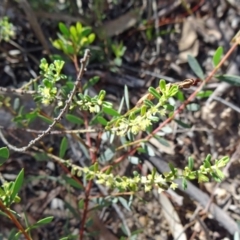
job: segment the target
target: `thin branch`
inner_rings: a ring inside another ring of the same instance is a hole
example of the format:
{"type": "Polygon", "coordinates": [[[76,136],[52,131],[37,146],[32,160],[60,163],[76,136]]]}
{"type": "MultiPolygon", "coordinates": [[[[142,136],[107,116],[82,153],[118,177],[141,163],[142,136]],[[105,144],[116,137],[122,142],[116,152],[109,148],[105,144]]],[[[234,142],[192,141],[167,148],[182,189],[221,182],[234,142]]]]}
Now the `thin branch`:
{"type": "MultiPolygon", "coordinates": [[[[83,129],[67,130],[53,130],[49,132],[49,135],[53,135],[68,134],[86,133],[93,133],[98,132],[102,132],[105,130],[102,128],[91,128],[87,129],[83,129]]],[[[2,129],[6,131],[14,131],[19,130],[31,133],[43,134],[42,133],[46,131],[44,130],[27,129],[23,128],[6,128],[0,125],[0,129],[2,129]]]]}
{"type": "Polygon", "coordinates": [[[28,94],[28,95],[32,95],[36,93],[36,91],[32,90],[16,89],[12,88],[8,88],[0,87],[0,92],[5,94],[8,93],[15,93],[23,95],[28,94]]]}
{"type": "Polygon", "coordinates": [[[35,94],[36,92],[37,94],[37,91],[31,90],[26,90],[26,88],[27,88],[35,82],[37,82],[40,78],[40,76],[39,76],[34,79],[33,79],[26,84],[24,85],[20,88],[14,89],[16,88],[10,88],[0,87],[0,93],[6,94],[7,93],[16,93],[22,95],[26,94],[31,95],[35,94]]]}

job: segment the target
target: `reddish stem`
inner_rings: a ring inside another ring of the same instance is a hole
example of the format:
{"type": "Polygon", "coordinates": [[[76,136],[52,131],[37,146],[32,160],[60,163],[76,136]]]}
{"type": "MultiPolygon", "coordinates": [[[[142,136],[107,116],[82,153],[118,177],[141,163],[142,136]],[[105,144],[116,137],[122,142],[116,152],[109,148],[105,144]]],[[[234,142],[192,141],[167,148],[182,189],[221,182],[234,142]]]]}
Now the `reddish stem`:
{"type": "MultiPolygon", "coordinates": [[[[93,184],[93,180],[90,180],[88,183],[88,184],[85,191],[85,195],[84,208],[83,215],[81,223],[79,232],[80,236],[80,240],[84,239],[83,238],[84,230],[85,221],[86,223],[88,209],[89,201],[90,192],[93,184]]],[[[86,133],[87,144],[88,144],[90,151],[89,150],[90,156],[91,161],[92,159],[92,164],[94,164],[97,160],[95,151],[91,151],[92,147],[92,143],[91,141],[90,134],[88,133],[86,133]]],[[[88,126],[88,119],[86,113],[84,115],[84,121],[85,127],[87,130],[88,126]]]]}
{"type": "Polygon", "coordinates": [[[2,209],[2,211],[6,213],[9,217],[19,230],[20,230],[27,240],[31,240],[31,239],[25,230],[19,222],[15,217],[5,206],[1,200],[0,201],[0,209],[2,209]]]}

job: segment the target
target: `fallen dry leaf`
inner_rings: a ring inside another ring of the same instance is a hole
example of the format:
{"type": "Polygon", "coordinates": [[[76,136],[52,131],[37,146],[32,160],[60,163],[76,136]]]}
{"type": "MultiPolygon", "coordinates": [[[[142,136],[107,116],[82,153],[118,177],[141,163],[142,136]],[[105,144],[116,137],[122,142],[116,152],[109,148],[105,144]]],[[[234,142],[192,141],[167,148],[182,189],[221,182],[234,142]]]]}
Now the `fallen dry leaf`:
{"type": "Polygon", "coordinates": [[[183,63],[187,62],[187,56],[189,55],[193,55],[191,56],[195,57],[198,55],[199,47],[199,41],[197,38],[197,34],[193,23],[194,19],[195,18],[189,17],[183,24],[183,26],[181,38],[178,43],[179,54],[178,57],[177,63],[183,63]]]}
{"type": "Polygon", "coordinates": [[[112,37],[112,36],[121,34],[122,33],[128,29],[132,27],[136,24],[138,20],[141,15],[142,11],[139,9],[135,9],[131,11],[130,11],[116,19],[106,22],[103,26],[103,30],[106,34],[108,37],[112,37]]]}

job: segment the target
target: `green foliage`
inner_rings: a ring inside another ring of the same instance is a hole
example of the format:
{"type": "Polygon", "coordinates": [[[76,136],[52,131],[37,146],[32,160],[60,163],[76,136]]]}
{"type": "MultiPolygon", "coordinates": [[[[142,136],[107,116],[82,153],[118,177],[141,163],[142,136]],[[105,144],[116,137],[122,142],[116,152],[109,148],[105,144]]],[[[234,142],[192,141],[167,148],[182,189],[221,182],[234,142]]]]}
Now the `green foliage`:
{"type": "MultiPolygon", "coordinates": [[[[46,59],[42,59],[40,65],[40,73],[43,78],[42,82],[38,86],[37,94],[35,96],[35,101],[43,103],[44,105],[48,105],[52,103],[57,100],[58,107],[62,107],[67,99],[74,86],[73,81],[72,83],[71,78],[68,82],[67,76],[62,73],[62,70],[64,65],[64,61],[60,60],[54,60],[53,63],[48,64],[46,59]],[[58,84],[62,80],[64,80],[64,83],[62,87],[58,84]],[[59,85],[59,89],[57,86],[59,85]]],[[[83,110],[92,112],[97,113],[101,111],[101,107],[108,107],[112,104],[105,101],[103,101],[106,93],[103,89],[99,94],[99,95],[92,98],[86,94],[79,93],[78,95],[79,99],[76,98],[74,102],[70,104],[70,109],[77,107],[83,110]]],[[[52,121],[51,120],[41,115],[38,115],[38,110],[37,110],[24,116],[20,111],[18,116],[14,120],[20,122],[18,121],[29,119],[29,122],[33,120],[38,116],[42,118],[51,125],[52,121]]],[[[83,86],[83,90],[87,91],[88,88],[94,85],[99,81],[99,77],[93,77],[83,86]]],[[[83,122],[78,117],[78,121],[75,116],[68,115],[67,118],[70,121],[76,123],[76,120],[79,124],[83,122]]]]}
{"type": "Polygon", "coordinates": [[[81,108],[81,109],[85,111],[89,111],[91,113],[100,113],[102,112],[101,108],[103,107],[107,108],[111,108],[112,106],[112,104],[108,102],[104,101],[103,101],[106,94],[107,93],[103,90],[101,90],[98,95],[92,98],[88,95],[84,95],[81,93],[78,94],[78,98],[79,96],[80,100],[76,101],[77,106],[81,108]]]}
{"type": "Polygon", "coordinates": [[[24,171],[22,170],[17,177],[15,181],[8,182],[4,182],[2,186],[0,188],[0,198],[3,203],[6,207],[10,207],[13,203],[17,203],[21,200],[20,199],[18,195],[21,187],[23,183],[24,173],[24,171]]]}
{"type": "Polygon", "coordinates": [[[12,38],[15,36],[15,30],[13,24],[9,22],[9,21],[8,17],[4,17],[0,19],[0,43],[3,40],[7,42],[12,38]]]}
{"type": "Polygon", "coordinates": [[[15,200],[22,186],[24,178],[24,170],[22,169],[18,175],[15,181],[12,186],[11,196],[10,199],[11,203],[10,204],[15,200]]]}
{"type": "Polygon", "coordinates": [[[47,217],[38,221],[34,224],[30,226],[27,230],[28,231],[32,229],[38,228],[44,225],[52,222],[53,218],[53,216],[49,216],[51,217],[47,217]]]}
{"type": "MultiPolygon", "coordinates": [[[[11,205],[15,203],[18,203],[22,200],[19,196],[20,191],[24,181],[24,169],[22,169],[19,173],[15,180],[16,181],[11,181],[9,182],[5,181],[0,187],[0,200],[1,202],[4,206],[4,208],[1,207],[0,213],[1,215],[11,217],[7,215],[9,210],[11,214],[13,214],[16,218],[20,218],[20,217],[17,212],[11,209],[11,205]]],[[[53,217],[50,216],[40,220],[34,224],[28,227],[25,231],[28,232],[32,229],[37,228],[44,225],[49,223],[52,221],[53,217]]],[[[0,149],[0,156],[6,159],[9,156],[8,149],[4,147],[0,149]]],[[[21,232],[22,231],[16,232],[14,229],[9,236],[9,239],[19,239],[21,232]]]]}
{"type": "MultiPolygon", "coordinates": [[[[187,180],[192,180],[196,179],[200,182],[204,182],[209,181],[209,177],[212,177],[215,181],[220,182],[225,177],[220,169],[227,165],[229,161],[229,157],[223,157],[219,160],[215,160],[214,164],[211,161],[211,155],[208,155],[205,159],[203,163],[198,170],[193,171],[194,162],[193,158],[189,158],[188,164],[181,173],[171,164],[169,164],[171,171],[162,175],[157,173],[156,170],[146,176],[141,176],[139,173],[135,172],[133,178],[129,178],[125,176],[112,175],[110,168],[108,172],[103,172],[98,169],[98,165],[97,163],[89,168],[82,168],[76,165],[72,165],[72,174],[79,175],[85,175],[87,180],[91,180],[95,179],[97,183],[106,185],[109,188],[114,189],[118,189],[119,192],[123,192],[128,191],[137,192],[143,189],[146,193],[151,190],[155,187],[157,187],[159,192],[160,192],[169,188],[176,189],[178,185],[174,181],[177,179],[183,179],[183,185],[187,188],[187,180]]],[[[69,167],[69,162],[64,163],[69,167]]]]}
{"type": "Polygon", "coordinates": [[[61,73],[62,69],[64,65],[64,62],[60,60],[55,60],[53,63],[49,64],[47,63],[46,59],[42,59],[39,67],[41,69],[40,73],[43,77],[43,79],[41,83],[38,87],[38,95],[36,99],[42,102],[43,104],[48,105],[53,102],[56,98],[58,92],[57,90],[56,83],[62,79],[66,79],[68,77],[67,76],[61,73]]]}
{"type": "Polygon", "coordinates": [[[80,118],[74,115],[70,114],[66,114],[66,119],[70,122],[76,124],[80,124],[80,125],[84,123],[83,119],[80,118]]]}
{"type": "Polygon", "coordinates": [[[6,162],[9,156],[9,151],[7,147],[2,147],[4,148],[0,148],[0,166],[5,163],[5,160],[6,162]]]}
{"type": "Polygon", "coordinates": [[[207,91],[200,91],[197,95],[197,97],[202,98],[208,98],[210,96],[212,96],[210,95],[214,92],[210,90],[205,90],[207,91]]]}
{"type": "Polygon", "coordinates": [[[63,158],[67,149],[68,145],[67,139],[68,138],[64,137],[61,142],[60,147],[59,157],[62,158],[63,158]]]}
{"type": "Polygon", "coordinates": [[[213,65],[216,67],[219,63],[221,59],[223,52],[223,47],[219,46],[221,47],[217,47],[219,48],[215,51],[213,58],[213,65]]]}
{"type": "Polygon", "coordinates": [[[217,78],[221,81],[223,81],[235,86],[240,86],[240,78],[239,76],[224,74],[225,75],[220,75],[215,77],[217,78]]]}
{"type": "Polygon", "coordinates": [[[200,79],[204,79],[204,75],[203,71],[198,62],[193,56],[189,55],[188,56],[188,63],[192,70],[200,79]]]}
{"type": "Polygon", "coordinates": [[[115,57],[114,62],[116,66],[121,66],[122,64],[122,58],[124,55],[127,48],[123,45],[123,42],[119,42],[121,43],[115,43],[111,44],[111,48],[113,53],[115,57]]]}
{"type": "MultiPolygon", "coordinates": [[[[94,76],[94,77],[90,79],[85,83],[83,87],[83,91],[84,91],[91,87],[92,86],[93,86],[98,82],[100,78],[98,76],[94,76]]],[[[102,95],[102,98],[104,98],[105,94],[105,92],[103,97],[102,95]]]]}
{"type": "Polygon", "coordinates": [[[188,166],[186,166],[182,174],[182,178],[192,180],[197,178],[198,182],[208,182],[209,180],[209,176],[211,176],[215,181],[220,182],[223,180],[224,176],[224,175],[220,169],[227,165],[227,164],[229,161],[229,157],[223,157],[219,160],[215,160],[215,161],[213,164],[211,161],[211,155],[208,155],[205,159],[203,163],[204,164],[200,166],[199,170],[193,171],[192,172],[193,164],[193,159],[189,157],[188,166]]]}
{"type": "Polygon", "coordinates": [[[126,114],[118,116],[117,115],[110,121],[106,127],[106,130],[110,130],[117,133],[117,135],[122,136],[126,135],[129,132],[136,134],[141,131],[145,131],[151,126],[153,122],[157,122],[162,117],[166,115],[170,105],[167,101],[172,97],[178,92],[178,85],[166,84],[165,80],[161,79],[159,83],[159,88],[156,89],[151,86],[148,90],[150,95],[156,98],[157,103],[155,104],[150,100],[146,98],[144,100],[142,106],[136,107],[126,113],[126,114]]]}
{"type": "Polygon", "coordinates": [[[95,39],[95,35],[90,27],[83,27],[81,23],[79,21],[75,26],[73,25],[69,28],[63,23],[59,23],[59,29],[61,33],[58,33],[58,39],[52,41],[53,46],[58,49],[64,52],[67,56],[71,57],[80,55],[82,54],[82,50],[84,49],[93,43],[95,39]]]}

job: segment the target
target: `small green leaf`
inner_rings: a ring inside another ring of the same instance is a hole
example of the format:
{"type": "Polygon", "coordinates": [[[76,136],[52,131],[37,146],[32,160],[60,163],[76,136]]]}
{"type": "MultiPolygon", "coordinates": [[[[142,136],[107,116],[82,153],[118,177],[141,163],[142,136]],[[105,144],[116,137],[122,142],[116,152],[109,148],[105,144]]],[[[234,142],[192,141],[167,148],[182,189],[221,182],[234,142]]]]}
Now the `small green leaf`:
{"type": "Polygon", "coordinates": [[[77,31],[75,27],[76,26],[71,26],[70,29],[70,36],[73,42],[78,43],[78,39],[79,41],[77,31]]]}
{"type": "Polygon", "coordinates": [[[196,174],[193,172],[189,173],[186,177],[190,180],[192,180],[196,179],[196,174]]]}
{"type": "Polygon", "coordinates": [[[68,144],[67,139],[68,138],[64,137],[61,142],[59,154],[60,159],[61,158],[63,158],[65,154],[68,147],[68,144]]]}
{"type": "Polygon", "coordinates": [[[206,175],[202,174],[198,174],[198,180],[199,184],[201,182],[209,182],[209,179],[206,175]]]}
{"type": "Polygon", "coordinates": [[[203,163],[203,166],[206,168],[210,168],[211,166],[211,162],[209,160],[205,159],[203,163]]]}
{"type": "Polygon", "coordinates": [[[122,59],[118,57],[114,59],[114,62],[116,66],[120,67],[122,64],[122,59]]]}
{"type": "Polygon", "coordinates": [[[207,91],[200,91],[197,95],[197,97],[202,98],[207,98],[214,92],[210,90],[205,90],[207,91]]]}
{"type": "Polygon", "coordinates": [[[20,230],[19,232],[17,232],[12,240],[16,240],[20,239],[21,235],[21,234],[20,230]]]}
{"type": "Polygon", "coordinates": [[[84,84],[83,88],[83,92],[84,91],[90,87],[93,86],[99,81],[100,77],[99,76],[95,76],[91,78],[88,82],[84,84]]]}
{"type": "Polygon", "coordinates": [[[98,121],[98,123],[102,124],[100,125],[106,126],[108,122],[106,119],[101,116],[98,116],[96,120],[98,121]]]}
{"type": "Polygon", "coordinates": [[[204,75],[203,71],[198,62],[193,56],[189,55],[188,56],[188,63],[191,68],[193,71],[200,79],[204,79],[205,78],[204,75]]]}
{"type": "Polygon", "coordinates": [[[22,186],[24,178],[24,169],[22,169],[18,175],[15,181],[14,182],[13,188],[11,196],[11,198],[13,201],[19,192],[22,186]]]}
{"type": "Polygon", "coordinates": [[[225,74],[227,75],[214,76],[217,78],[221,81],[223,81],[235,86],[240,86],[240,77],[238,76],[233,75],[229,75],[225,74]]]}
{"type": "Polygon", "coordinates": [[[59,24],[59,28],[61,32],[65,37],[69,37],[70,35],[70,33],[68,29],[64,23],[60,22],[59,24]]]}
{"type": "Polygon", "coordinates": [[[183,102],[185,99],[185,97],[182,91],[179,90],[176,95],[176,97],[179,101],[183,102]]]}
{"type": "Polygon", "coordinates": [[[190,111],[194,112],[199,110],[200,109],[200,105],[196,103],[191,103],[187,105],[187,109],[190,111]]]}
{"type": "Polygon", "coordinates": [[[162,137],[155,134],[154,136],[160,143],[161,144],[167,147],[170,147],[170,145],[168,141],[164,138],[162,138],[162,137]]]}
{"type": "Polygon", "coordinates": [[[20,105],[20,99],[17,97],[14,99],[13,108],[16,112],[19,107],[20,105]]]}
{"type": "Polygon", "coordinates": [[[84,122],[82,119],[74,115],[70,114],[66,114],[66,119],[70,122],[76,124],[83,124],[84,122]]]}
{"type": "Polygon", "coordinates": [[[137,157],[129,156],[128,158],[131,164],[132,164],[136,165],[140,163],[140,159],[137,157]]]}
{"type": "MultiPolygon", "coordinates": [[[[136,237],[141,233],[143,233],[144,229],[142,228],[140,229],[138,229],[134,231],[131,231],[131,237],[137,236],[135,237],[137,238],[132,238],[133,240],[138,238],[136,237]]],[[[122,238],[124,239],[119,239],[122,240],[126,240],[126,238],[122,238]]],[[[126,232],[127,234],[129,233],[127,232],[126,232]]]]}
{"type": "Polygon", "coordinates": [[[203,162],[205,164],[203,164],[205,168],[210,168],[211,166],[211,154],[208,154],[206,158],[205,158],[203,162]]]}
{"type": "Polygon", "coordinates": [[[162,107],[165,107],[163,108],[169,111],[174,111],[174,107],[175,103],[174,105],[168,104],[166,104],[162,107]]]}
{"type": "Polygon", "coordinates": [[[48,124],[52,124],[53,122],[54,121],[38,113],[38,117],[40,118],[48,124]]]}
{"type": "Polygon", "coordinates": [[[99,166],[98,162],[95,162],[93,166],[94,166],[93,172],[94,171],[95,172],[99,171],[99,166]]]}
{"type": "Polygon", "coordinates": [[[149,156],[155,156],[155,154],[154,150],[151,146],[151,145],[144,143],[142,143],[142,147],[148,155],[149,156]]]}
{"type": "Polygon", "coordinates": [[[191,170],[193,170],[194,163],[194,159],[190,156],[188,159],[188,168],[191,170]]]}
{"type": "Polygon", "coordinates": [[[221,59],[223,52],[223,47],[222,46],[218,47],[218,48],[215,52],[213,58],[213,63],[215,67],[218,65],[221,59]]]}
{"type": "Polygon", "coordinates": [[[81,36],[82,30],[82,24],[79,22],[76,23],[76,27],[78,35],[79,36],[81,36]]]}
{"type": "Polygon", "coordinates": [[[30,112],[25,115],[26,119],[28,119],[28,123],[32,122],[37,118],[38,114],[37,110],[38,111],[37,109],[36,111],[30,112]]]}
{"type": "MultiPolygon", "coordinates": [[[[103,101],[106,95],[106,91],[105,90],[101,90],[98,95],[98,99],[102,101],[103,101]]],[[[108,105],[108,102],[106,102],[104,103],[105,107],[108,105]]]]}
{"type": "Polygon", "coordinates": [[[63,48],[63,42],[59,39],[52,41],[52,45],[57,49],[62,50],[63,48]]]}
{"type": "Polygon", "coordinates": [[[79,189],[83,189],[83,188],[77,181],[72,178],[69,177],[65,175],[62,177],[66,182],[66,183],[70,185],[75,188],[79,189]]]}
{"type": "Polygon", "coordinates": [[[130,109],[129,98],[129,93],[127,85],[125,85],[124,88],[124,98],[126,105],[126,106],[128,110],[130,109]]]}
{"type": "Polygon", "coordinates": [[[144,101],[144,105],[148,106],[146,107],[151,107],[156,106],[152,103],[154,102],[149,101],[151,100],[145,99],[144,101]]]}
{"type": "Polygon", "coordinates": [[[168,95],[170,96],[174,96],[179,90],[178,86],[174,85],[172,85],[169,90],[168,95]]]}
{"type": "Polygon", "coordinates": [[[51,222],[52,222],[52,221],[54,217],[52,216],[48,216],[50,217],[47,217],[43,219],[40,220],[36,223],[30,227],[31,229],[40,227],[51,222]]]}
{"type": "Polygon", "coordinates": [[[166,126],[162,128],[161,131],[162,132],[161,135],[170,134],[174,131],[173,130],[171,127],[167,126],[166,126]]]}
{"type": "Polygon", "coordinates": [[[220,177],[219,179],[219,176],[214,172],[213,171],[210,175],[212,176],[215,181],[220,183],[222,181],[220,177]]]}
{"type": "Polygon", "coordinates": [[[162,78],[159,82],[159,86],[162,91],[164,92],[166,89],[166,81],[163,79],[162,78]]]}
{"type": "Polygon", "coordinates": [[[189,124],[185,123],[180,120],[174,119],[174,121],[178,123],[178,124],[184,128],[191,128],[191,126],[189,124]]]}
{"type": "Polygon", "coordinates": [[[211,158],[212,158],[211,154],[208,154],[205,159],[205,161],[210,162],[211,162],[211,158]]]}
{"type": "Polygon", "coordinates": [[[223,180],[225,176],[223,172],[219,169],[216,169],[216,173],[220,179],[221,180],[223,180]]]}
{"type": "Polygon", "coordinates": [[[104,162],[108,162],[109,161],[114,157],[115,153],[115,151],[113,149],[109,148],[108,148],[104,151],[105,152],[101,154],[99,158],[100,160],[100,161],[104,162]]]}
{"type": "Polygon", "coordinates": [[[91,33],[88,37],[88,43],[90,44],[94,42],[96,35],[93,33],[91,33]]]}
{"type": "Polygon", "coordinates": [[[84,207],[84,199],[80,199],[80,201],[78,203],[78,207],[79,209],[83,209],[84,207]]]}
{"type": "Polygon", "coordinates": [[[8,160],[9,156],[9,151],[7,147],[2,147],[4,148],[0,148],[0,166],[6,162],[8,160]]]}
{"type": "Polygon", "coordinates": [[[146,112],[147,108],[147,106],[143,105],[141,108],[141,113],[140,111],[141,116],[144,116],[146,112]]]}
{"type": "Polygon", "coordinates": [[[118,52],[117,45],[116,44],[112,44],[111,47],[112,50],[116,58],[117,54],[117,50],[118,52]]]}
{"type": "Polygon", "coordinates": [[[217,165],[219,168],[224,167],[225,167],[230,160],[231,159],[227,156],[222,157],[218,162],[217,160],[217,165]]]}
{"type": "Polygon", "coordinates": [[[45,153],[36,153],[35,152],[34,157],[37,161],[48,161],[49,159],[48,155],[45,153]]]}
{"type": "Polygon", "coordinates": [[[8,240],[18,240],[20,237],[20,235],[18,235],[16,236],[17,231],[15,230],[17,229],[11,229],[11,231],[9,235],[8,236],[8,240]]]}
{"type": "Polygon", "coordinates": [[[150,116],[149,119],[150,121],[155,122],[159,122],[159,117],[155,116],[150,116]]]}
{"type": "Polygon", "coordinates": [[[123,205],[123,207],[129,211],[131,211],[131,210],[128,204],[127,200],[122,197],[118,197],[119,202],[123,205]]]}
{"type": "Polygon", "coordinates": [[[90,27],[86,27],[82,29],[82,37],[86,37],[92,32],[92,28],[90,27]]]}
{"type": "Polygon", "coordinates": [[[157,91],[155,88],[151,87],[149,87],[148,92],[152,94],[156,99],[160,99],[161,97],[161,96],[157,91]]]}
{"type": "Polygon", "coordinates": [[[88,42],[88,41],[87,37],[82,37],[80,41],[80,45],[82,46],[86,46],[88,42]]]}
{"type": "Polygon", "coordinates": [[[182,180],[182,187],[185,191],[187,187],[187,181],[184,177],[182,180]]]}
{"type": "Polygon", "coordinates": [[[65,53],[70,54],[68,55],[74,54],[75,50],[74,52],[74,47],[73,46],[68,44],[69,45],[65,45],[66,49],[65,47],[65,53]]]}
{"type": "Polygon", "coordinates": [[[103,111],[104,113],[109,115],[112,116],[120,116],[120,114],[115,110],[111,108],[109,108],[103,107],[103,111]]]}
{"type": "Polygon", "coordinates": [[[169,163],[169,167],[174,175],[175,175],[175,169],[173,164],[171,163],[169,163]]]}

